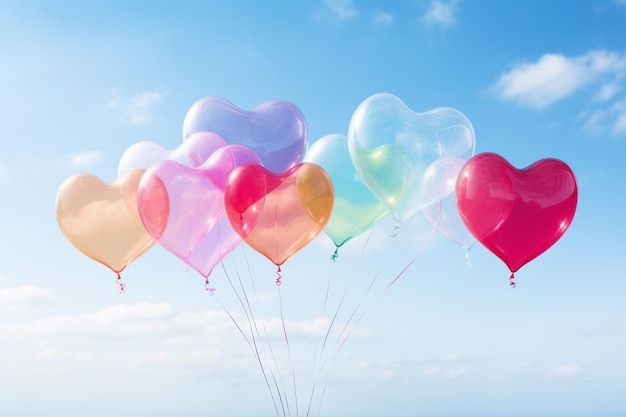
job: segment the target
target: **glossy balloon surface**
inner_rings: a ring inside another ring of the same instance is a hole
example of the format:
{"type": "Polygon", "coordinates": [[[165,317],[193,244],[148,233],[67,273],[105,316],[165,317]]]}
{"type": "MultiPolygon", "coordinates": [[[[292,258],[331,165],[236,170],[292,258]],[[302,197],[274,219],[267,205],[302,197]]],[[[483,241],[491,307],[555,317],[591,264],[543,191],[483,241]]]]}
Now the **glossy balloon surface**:
{"type": "Polygon", "coordinates": [[[332,134],[317,140],[308,150],[305,161],[317,164],[327,172],[331,179],[334,191],[334,203],[332,213],[324,230],[338,248],[349,240],[374,226],[389,215],[389,208],[382,202],[368,189],[359,176],[351,160],[346,135],[332,134]]]}
{"type": "Polygon", "coordinates": [[[59,226],[64,235],[77,249],[90,258],[105,265],[115,272],[120,273],[134,260],[153,246],[156,242],[144,228],[139,217],[136,200],[138,185],[144,170],[135,170],[127,173],[111,184],[106,183],[91,174],[77,174],[67,179],[58,190],[56,202],[56,213],[59,226]]]}
{"type": "Polygon", "coordinates": [[[224,197],[224,190],[228,176],[235,167],[245,164],[257,164],[261,162],[252,151],[241,145],[226,145],[215,151],[204,164],[196,168],[188,167],[171,160],[160,162],[146,171],[139,186],[138,202],[141,219],[148,232],[166,249],[205,276],[209,275],[215,266],[242,241],[233,229],[225,216],[224,197]]]}
{"type": "Polygon", "coordinates": [[[230,144],[239,144],[247,146],[257,155],[265,168],[275,173],[283,173],[303,160],[308,145],[306,121],[301,111],[293,103],[283,100],[271,100],[263,103],[251,111],[240,109],[224,98],[211,96],[199,100],[191,106],[186,115],[183,124],[183,137],[185,141],[193,134],[199,132],[214,132],[230,144]]]}
{"type": "Polygon", "coordinates": [[[514,272],[544,252],[560,239],[572,222],[576,209],[578,195],[577,182],[571,169],[562,161],[555,159],[542,159],[523,169],[518,169],[509,164],[503,157],[493,153],[482,153],[470,159],[463,168],[459,176],[456,191],[459,212],[465,224],[478,241],[497,256],[514,272]]]}
{"type": "Polygon", "coordinates": [[[314,239],[323,229],[330,217],[333,205],[333,189],[331,179],[322,168],[312,163],[301,163],[281,175],[274,174],[257,165],[245,165],[234,170],[229,178],[225,194],[226,212],[231,223],[239,235],[253,248],[280,267],[287,259],[314,239]]]}
{"type": "MultiPolygon", "coordinates": [[[[359,105],[350,121],[348,137],[349,148],[352,160],[361,178],[374,194],[390,208],[392,215],[397,222],[401,222],[426,207],[443,199],[450,191],[436,188],[428,181],[427,170],[442,157],[454,157],[466,160],[474,154],[475,138],[473,127],[465,115],[453,108],[438,108],[422,113],[414,112],[395,96],[383,93],[371,96],[359,105]]],[[[448,182],[453,178],[441,178],[437,183],[448,182]]]]}

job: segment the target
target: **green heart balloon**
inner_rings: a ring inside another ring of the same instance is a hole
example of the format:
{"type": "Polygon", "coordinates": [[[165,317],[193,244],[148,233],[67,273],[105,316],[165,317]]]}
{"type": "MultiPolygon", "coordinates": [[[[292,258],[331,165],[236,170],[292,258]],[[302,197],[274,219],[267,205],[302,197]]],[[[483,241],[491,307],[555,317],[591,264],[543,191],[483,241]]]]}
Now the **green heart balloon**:
{"type": "MultiPolygon", "coordinates": [[[[305,161],[317,164],[327,172],[331,179],[335,193],[333,210],[324,230],[338,248],[353,238],[374,226],[389,215],[390,211],[386,204],[378,199],[366,186],[357,173],[350,156],[348,149],[347,137],[345,135],[331,134],[319,139],[310,147],[305,156],[305,161]]],[[[383,169],[385,155],[379,153],[378,158],[374,157],[383,169]]],[[[389,154],[387,159],[391,161],[395,158],[389,154]]]]}

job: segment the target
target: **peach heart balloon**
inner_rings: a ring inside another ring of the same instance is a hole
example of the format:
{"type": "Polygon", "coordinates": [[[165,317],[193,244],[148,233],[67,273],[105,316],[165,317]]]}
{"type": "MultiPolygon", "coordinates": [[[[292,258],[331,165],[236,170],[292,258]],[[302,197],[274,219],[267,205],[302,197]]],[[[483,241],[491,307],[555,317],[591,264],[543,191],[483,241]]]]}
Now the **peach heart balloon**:
{"type": "Polygon", "coordinates": [[[329,176],[321,167],[312,163],[301,163],[282,174],[274,174],[258,165],[245,165],[235,169],[230,175],[225,192],[225,200],[226,212],[233,227],[246,243],[269,259],[279,267],[291,256],[315,238],[324,228],[331,214],[334,198],[333,186],[329,176]]]}
{"type": "Polygon", "coordinates": [[[144,170],[132,170],[110,185],[90,174],[77,174],[67,179],[58,190],[56,202],[56,213],[59,226],[63,234],[77,249],[90,258],[105,265],[118,274],[126,268],[131,262],[144,253],[156,243],[144,228],[139,216],[137,205],[137,195],[138,185],[144,170]]]}

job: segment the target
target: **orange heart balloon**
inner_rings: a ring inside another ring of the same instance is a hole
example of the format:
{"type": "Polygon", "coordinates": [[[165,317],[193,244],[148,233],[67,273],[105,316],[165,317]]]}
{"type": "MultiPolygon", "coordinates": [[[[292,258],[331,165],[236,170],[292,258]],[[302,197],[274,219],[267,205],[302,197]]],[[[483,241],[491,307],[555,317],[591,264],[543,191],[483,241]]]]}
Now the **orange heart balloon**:
{"type": "Polygon", "coordinates": [[[245,165],[234,169],[229,177],[225,192],[225,207],[230,222],[246,243],[269,259],[279,267],[291,256],[315,238],[324,228],[331,214],[334,198],[333,186],[329,176],[321,167],[312,163],[301,163],[282,174],[274,174],[259,165],[245,165]]]}
{"type": "Polygon", "coordinates": [[[57,221],[63,234],[77,249],[90,258],[105,265],[118,274],[123,270],[135,259],[152,247],[156,242],[146,231],[140,219],[137,204],[137,192],[139,182],[145,169],[130,171],[116,181],[110,184],[104,183],[95,176],[88,174],[77,174],[67,179],[58,190],[56,204],[57,221]]]}

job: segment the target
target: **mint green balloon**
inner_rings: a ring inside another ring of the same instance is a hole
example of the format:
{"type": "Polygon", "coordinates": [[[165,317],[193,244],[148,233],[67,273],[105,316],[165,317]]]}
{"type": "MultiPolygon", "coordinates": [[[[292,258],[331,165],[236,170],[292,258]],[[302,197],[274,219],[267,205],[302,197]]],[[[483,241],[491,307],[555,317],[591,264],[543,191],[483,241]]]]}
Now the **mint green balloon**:
{"type": "Polygon", "coordinates": [[[472,125],[466,116],[458,110],[446,107],[436,108],[423,113],[415,113],[397,97],[386,93],[371,96],[362,102],[354,112],[350,122],[348,134],[348,145],[353,164],[362,180],[371,191],[376,196],[388,206],[394,219],[398,224],[429,206],[438,202],[451,193],[452,188],[446,185],[456,183],[456,172],[439,169],[441,158],[455,157],[465,161],[474,155],[475,143],[475,135],[472,125]],[[433,179],[432,174],[440,177],[433,179]]]}
{"type": "Polygon", "coordinates": [[[415,180],[415,173],[411,168],[411,159],[407,152],[400,146],[393,144],[384,144],[370,151],[357,149],[355,152],[361,165],[367,168],[362,170],[362,175],[363,183],[368,185],[371,189],[377,190],[376,196],[392,210],[398,208],[404,201],[407,195],[410,191],[415,180]]]}
{"type": "MultiPolygon", "coordinates": [[[[385,203],[380,201],[367,187],[360,178],[352,162],[348,149],[347,137],[344,135],[332,134],[323,137],[311,145],[306,154],[304,160],[318,165],[324,169],[330,177],[334,188],[334,206],[329,220],[324,230],[338,248],[351,239],[374,226],[389,215],[389,209],[385,203]]],[[[383,158],[383,155],[370,155],[374,158],[383,158]]]]}

